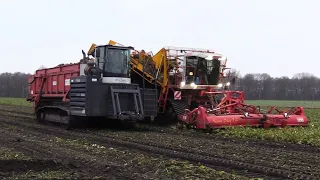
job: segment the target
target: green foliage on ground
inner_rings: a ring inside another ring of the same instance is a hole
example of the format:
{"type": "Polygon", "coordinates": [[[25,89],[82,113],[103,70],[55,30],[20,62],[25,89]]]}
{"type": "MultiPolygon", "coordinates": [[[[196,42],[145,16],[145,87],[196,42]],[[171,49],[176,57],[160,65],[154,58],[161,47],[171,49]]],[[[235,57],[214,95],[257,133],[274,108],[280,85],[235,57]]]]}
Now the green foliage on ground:
{"type": "Polygon", "coordinates": [[[309,127],[286,127],[285,129],[279,128],[271,128],[266,130],[261,128],[241,127],[228,128],[225,130],[218,132],[226,136],[234,136],[242,138],[254,138],[274,141],[281,142],[288,142],[302,144],[308,144],[318,146],[320,146],[320,101],[292,101],[270,100],[247,100],[246,103],[251,104],[258,105],[267,109],[266,107],[274,106],[279,107],[288,107],[301,106],[305,107],[305,112],[309,120],[309,127]]]}
{"type": "Polygon", "coordinates": [[[27,160],[30,158],[26,156],[20,152],[17,152],[13,150],[15,149],[3,148],[5,147],[0,147],[0,160],[27,160]]]}
{"type": "Polygon", "coordinates": [[[262,128],[241,127],[229,128],[225,130],[218,132],[226,136],[234,136],[242,138],[255,138],[259,139],[270,140],[280,142],[285,141],[283,142],[288,142],[300,144],[308,144],[318,146],[320,146],[320,109],[305,109],[308,118],[310,122],[308,127],[287,127],[283,129],[281,128],[271,128],[266,130],[262,128]]]}
{"type": "Polygon", "coordinates": [[[14,98],[0,97],[0,104],[8,105],[21,106],[25,106],[29,107],[33,105],[34,104],[28,101],[26,101],[26,98],[14,98]]]}

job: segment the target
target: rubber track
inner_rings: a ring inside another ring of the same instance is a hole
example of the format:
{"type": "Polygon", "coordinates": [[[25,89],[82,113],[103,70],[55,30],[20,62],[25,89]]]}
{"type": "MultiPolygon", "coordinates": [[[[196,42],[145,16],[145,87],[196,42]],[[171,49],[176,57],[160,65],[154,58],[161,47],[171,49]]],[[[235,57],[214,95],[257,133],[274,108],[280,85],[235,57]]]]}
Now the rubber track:
{"type": "MultiPolygon", "coordinates": [[[[300,175],[297,173],[292,173],[290,172],[267,167],[240,162],[236,162],[231,160],[227,160],[222,158],[211,157],[202,155],[175,150],[170,150],[162,148],[134,143],[136,142],[131,142],[119,140],[115,141],[114,139],[105,137],[97,138],[93,136],[89,135],[79,134],[73,134],[72,137],[77,137],[81,138],[86,137],[88,139],[102,143],[106,143],[119,146],[121,147],[132,148],[143,151],[157,153],[155,154],[166,155],[172,157],[183,159],[195,162],[200,162],[216,167],[231,167],[237,169],[244,169],[262,175],[267,174],[274,177],[291,178],[293,177],[307,179],[312,179],[311,176],[304,175],[300,175]]],[[[46,133],[50,131],[58,136],[62,136],[61,132],[54,131],[46,129],[37,128],[35,127],[31,127],[32,129],[46,133]]],[[[67,138],[70,138],[70,134],[66,134],[67,138]]],[[[18,123],[12,123],[15,124],[20,124],[18,123]]]]}

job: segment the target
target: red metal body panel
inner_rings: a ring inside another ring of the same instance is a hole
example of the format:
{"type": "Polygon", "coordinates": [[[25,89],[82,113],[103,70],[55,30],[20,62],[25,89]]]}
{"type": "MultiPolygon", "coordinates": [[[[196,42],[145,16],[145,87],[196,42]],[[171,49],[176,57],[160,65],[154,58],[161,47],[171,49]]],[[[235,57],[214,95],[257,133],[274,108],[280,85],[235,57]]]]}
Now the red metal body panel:
{"type": "Polygon", "coordinates": [[[59,67],[37,70],[35,74],[29,77],[29,87],[30,85],[29,96],[35,97],[40,94],[41,88],[42,90],[42,96],[45,97],[64,97],[65,94],[67,94],[70,88],[70,77],[77,76],[81,75],[80,74],[80,63],[76,63],[78,64],[64,65],[59,67]]]}
{"type": "Polygon", "coordinates": [[[46,100],[47,103],[53,102],[52,99],[56,102],[64,102],[68,101],[67,97],[70,89],[70,78],[74,76],[80,76],[80,63],[76,63],[72,64],[63,65],[52,68],[37,70],[34,75],[32,75],[28,78],[29,84],[29,94],[27,98],[28,101],[34,102],[34,110],[36,113],[40,100],[46,100]]]}
{"type": "Polygon", "coordinates": [[[240,91],[220,91],[218,92],[211,91],[202,93],[205,94],[212,98],[217,95],[224,95],[220,102],[213,107],[208,106],[200,106],[191,111],[189,110],[185,110],[185,113],[178,115],[179,119],[183,121],[184,123],[189,125],[194,126],[199,129],[214,128],[221,128],[231,126],[261,126],[265,128],[272,126],[278,126],[282,127],[289,126],[308,126],[309,121],[305,114],[303,107],[298,107],[292,108],[288,110],[279,110],[274,107],[270,107],[270,109],[264,113],[260,112],[260,108],[256,106],[250,105],[244,103],[244,92],[240,91]]]}
{"type": "Polygon", "coordinates": [[[221,114],[223,115],[208,114],[205,107],[201,106],[190,112],[186,112],[185,114],[179,115],[179,118],[187,124],[195,125],[197,129],[216,128],[222,128],[230,126],[262,126],[265,128],[272,126],[278,126],[282,127],[289,126],[308,126],[308,118],[304,115],[304,110],[299,107],[299,111],[295,111],[294,113],[288,113],[288,116],[286,117],[282,114],[249,114],[247,117],[243,114],[221,114]]]}

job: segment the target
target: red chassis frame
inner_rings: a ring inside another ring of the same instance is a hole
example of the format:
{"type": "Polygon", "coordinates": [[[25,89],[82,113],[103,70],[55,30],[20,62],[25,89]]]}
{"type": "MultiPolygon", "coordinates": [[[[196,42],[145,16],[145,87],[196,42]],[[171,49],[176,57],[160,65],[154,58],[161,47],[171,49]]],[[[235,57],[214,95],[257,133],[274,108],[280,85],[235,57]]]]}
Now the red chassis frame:
{"type": "Polygon", "coordinates": [[[295,107],[290,109],[284,110],[280,110],[272,106],[269,110],[265,112],[261,112],[260,107],[246,104],[244,102],[244,92],[240,91],[220,91],[214,92],[205,92],[204,94],[208,95],[211,101],[211,105],[204,105],[199,107],[192,110],[186,109],[184,114],[177,115],[181,121],[190,126],[192,126],[198,129],[208,129],[221,128],[235,126],[252,126],[268,128],[272,126],[277,126],[283,128],[287,126],[308,126],[309,121],[305,114],[303,107],[295,107]],[[219,103],[214,102],[216,95],[222,95],[224,96],[219,103]]]}

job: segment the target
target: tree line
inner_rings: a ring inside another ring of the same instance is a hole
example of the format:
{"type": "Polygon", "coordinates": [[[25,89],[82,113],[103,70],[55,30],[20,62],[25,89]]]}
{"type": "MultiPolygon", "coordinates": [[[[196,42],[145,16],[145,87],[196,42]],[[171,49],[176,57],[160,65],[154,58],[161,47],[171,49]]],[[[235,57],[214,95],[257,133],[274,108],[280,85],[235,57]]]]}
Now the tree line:
{"type": "MultiPolygon", "coordinates": [[[[257,100],[276,100],[274,99],[283,100],[320,100],[320,78],[308,73],[300,73],[295,75],[291,78],[287,77],[273,77],[268,74],[264,73],[258,74],[247,74],[243,76],[239,76],[239,72],[234,72],[236,77],[236,82],[232,89],[237,90],[241,90],[245,91],[246,99],[257,100]]],[[[28,74],[19,72],[14,73],[0,73],[0,97],[27,97],[28,93],[28,74]]]]}
{"type": "Polygon", "coordinates": [[[237,76],[237,81],[232,89],[244,91],[245,93],[245,98],[249,100],[310,100],[320,100],[320,78],[317,77],[309,73],[299,73],[290,78],[286,76],[280,77],[272,77],[266,73],[259,73],[257,74],[247,74],[241,77],[237,76]]]}

